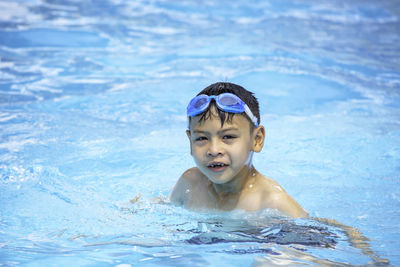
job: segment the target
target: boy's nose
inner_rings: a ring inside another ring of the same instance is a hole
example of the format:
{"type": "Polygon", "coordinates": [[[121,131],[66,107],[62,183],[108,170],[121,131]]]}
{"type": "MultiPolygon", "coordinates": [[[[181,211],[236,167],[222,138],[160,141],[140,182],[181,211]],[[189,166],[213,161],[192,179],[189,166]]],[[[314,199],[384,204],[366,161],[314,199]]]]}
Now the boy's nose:
{"type": "Polygon", "coordinates": [[[215,157],[223,154],[223,150],[221,144],[218,142],[213,140],[212,142],[211,140],[207,153],[208,156],[215,157]]]}

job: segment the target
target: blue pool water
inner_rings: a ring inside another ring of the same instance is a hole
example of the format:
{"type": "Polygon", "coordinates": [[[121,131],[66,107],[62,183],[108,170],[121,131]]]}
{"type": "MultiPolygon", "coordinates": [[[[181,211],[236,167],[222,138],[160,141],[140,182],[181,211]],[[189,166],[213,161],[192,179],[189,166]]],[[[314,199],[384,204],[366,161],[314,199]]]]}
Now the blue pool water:
{"type": "Polygon", "coordinates": [[[244,1],[123,1],[113,0],[91,1],[53,0],[29,1],[0,1],[0,266],[251,266],[314,265],[340,266],[359,265],[400,265],[400,6],[397,1],[292,0],[244,1]],[[268,131],[264,150],[255,156],[254,162],[259,172],[276,179],[314,218],[293,220],[271,210],[249,213],[240,212],[195,212],[169,205],[166,200],[171,189],[182,172],[193,165],[185,132],[186,123],[185,108],[190,98],[200,90],[217,80],[237,83],[254,92],[260,101],[262,122],[268,131]],[[316,218],[333,219],[347,226],[340,226],[316,218]],[[360,230],[350,239],[345,230],[360,230]]]}

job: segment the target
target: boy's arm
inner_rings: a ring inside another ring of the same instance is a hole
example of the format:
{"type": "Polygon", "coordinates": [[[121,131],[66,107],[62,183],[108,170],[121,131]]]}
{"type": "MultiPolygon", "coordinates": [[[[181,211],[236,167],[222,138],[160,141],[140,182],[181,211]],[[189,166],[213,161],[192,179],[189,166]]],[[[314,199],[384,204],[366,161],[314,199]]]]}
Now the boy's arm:
{"type": "Polygon", "coordinates": [[[186,199],[185,198],[188,194],[185,192],[190,192],[191,184],[189,180],[192,169],[188,169],[190,170],[185,171],[178,180],[173,189],[171,193],[169,198],[171,203],[182,205],[184,204],[186,199]]]}
{"type": "Polygon", "coordinates": [[[340,228],[342,229],[349,239],[350,244],[354,247],[360,249],[363,253],[371,258],[377,266],[389,266],[390,262],[388,259],[382,258],[373,251],[369,242],[370,240],[362,234],[360,230],[354,227],[345,225],[333,219],[311,217],[311,219],[321,222],[325,224],[340,228]]]}
{"type": "Polygon", "coordinates": [[[184,202],[183,196],[182,192],[184,192],[185,183],[183,180],[182,175],[178,180],[173,189],[169,197],[171,203],[182,205],[184,202]]]}
{"type": "Polygon", "coordinates": [[[275,203],[274,203],[277,209],[291,216],[296,218],[301,217],[308,217],[308,213],[289,195],[285,192],[276,193],[276,196],[273,197],[275,203]]]}
{"type": "Polygon", "coordinates": [[[277,209],[293,217],[308,217],[308,213],[284,190],[277,182],[269,178],[263,180],[264,186],[263,201],[262,202],[263,208],[272,208],[277,209]]]}

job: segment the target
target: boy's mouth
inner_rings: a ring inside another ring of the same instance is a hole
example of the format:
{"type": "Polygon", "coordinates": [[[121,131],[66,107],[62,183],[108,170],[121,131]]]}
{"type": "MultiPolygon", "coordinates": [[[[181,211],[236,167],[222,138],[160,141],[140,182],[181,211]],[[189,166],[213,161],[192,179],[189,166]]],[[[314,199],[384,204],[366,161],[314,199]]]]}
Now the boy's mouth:
{"type": "Polygon", "coordinates": [[[207,165],[208,168],[216,172],[219,172],[225,170],[227,166],[228,166],[230,165],[220,162],[212,162],[207,165]]]}

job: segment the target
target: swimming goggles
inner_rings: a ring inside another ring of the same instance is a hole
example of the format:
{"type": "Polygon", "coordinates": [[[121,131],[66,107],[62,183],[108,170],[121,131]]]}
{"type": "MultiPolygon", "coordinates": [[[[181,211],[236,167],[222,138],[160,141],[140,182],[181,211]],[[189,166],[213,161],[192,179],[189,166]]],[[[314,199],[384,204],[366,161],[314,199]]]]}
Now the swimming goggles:
{"type": "Polygon", "coordinates": [[[240,113],[245,112],[246,114],[251,120],[256,127],[258,127],[258,121],[249,108],[240,98],[235,95],[231,93],[223,93],[219,95],[213,95],[209,96],[204,94],[199,95],[193,98],[190,102],[187,108],[187,116],[192,117],[202,113],[202,112],[206,111],[212,99],[214,99],[218,108],[223,111],[233,113],[240,113]]]}

